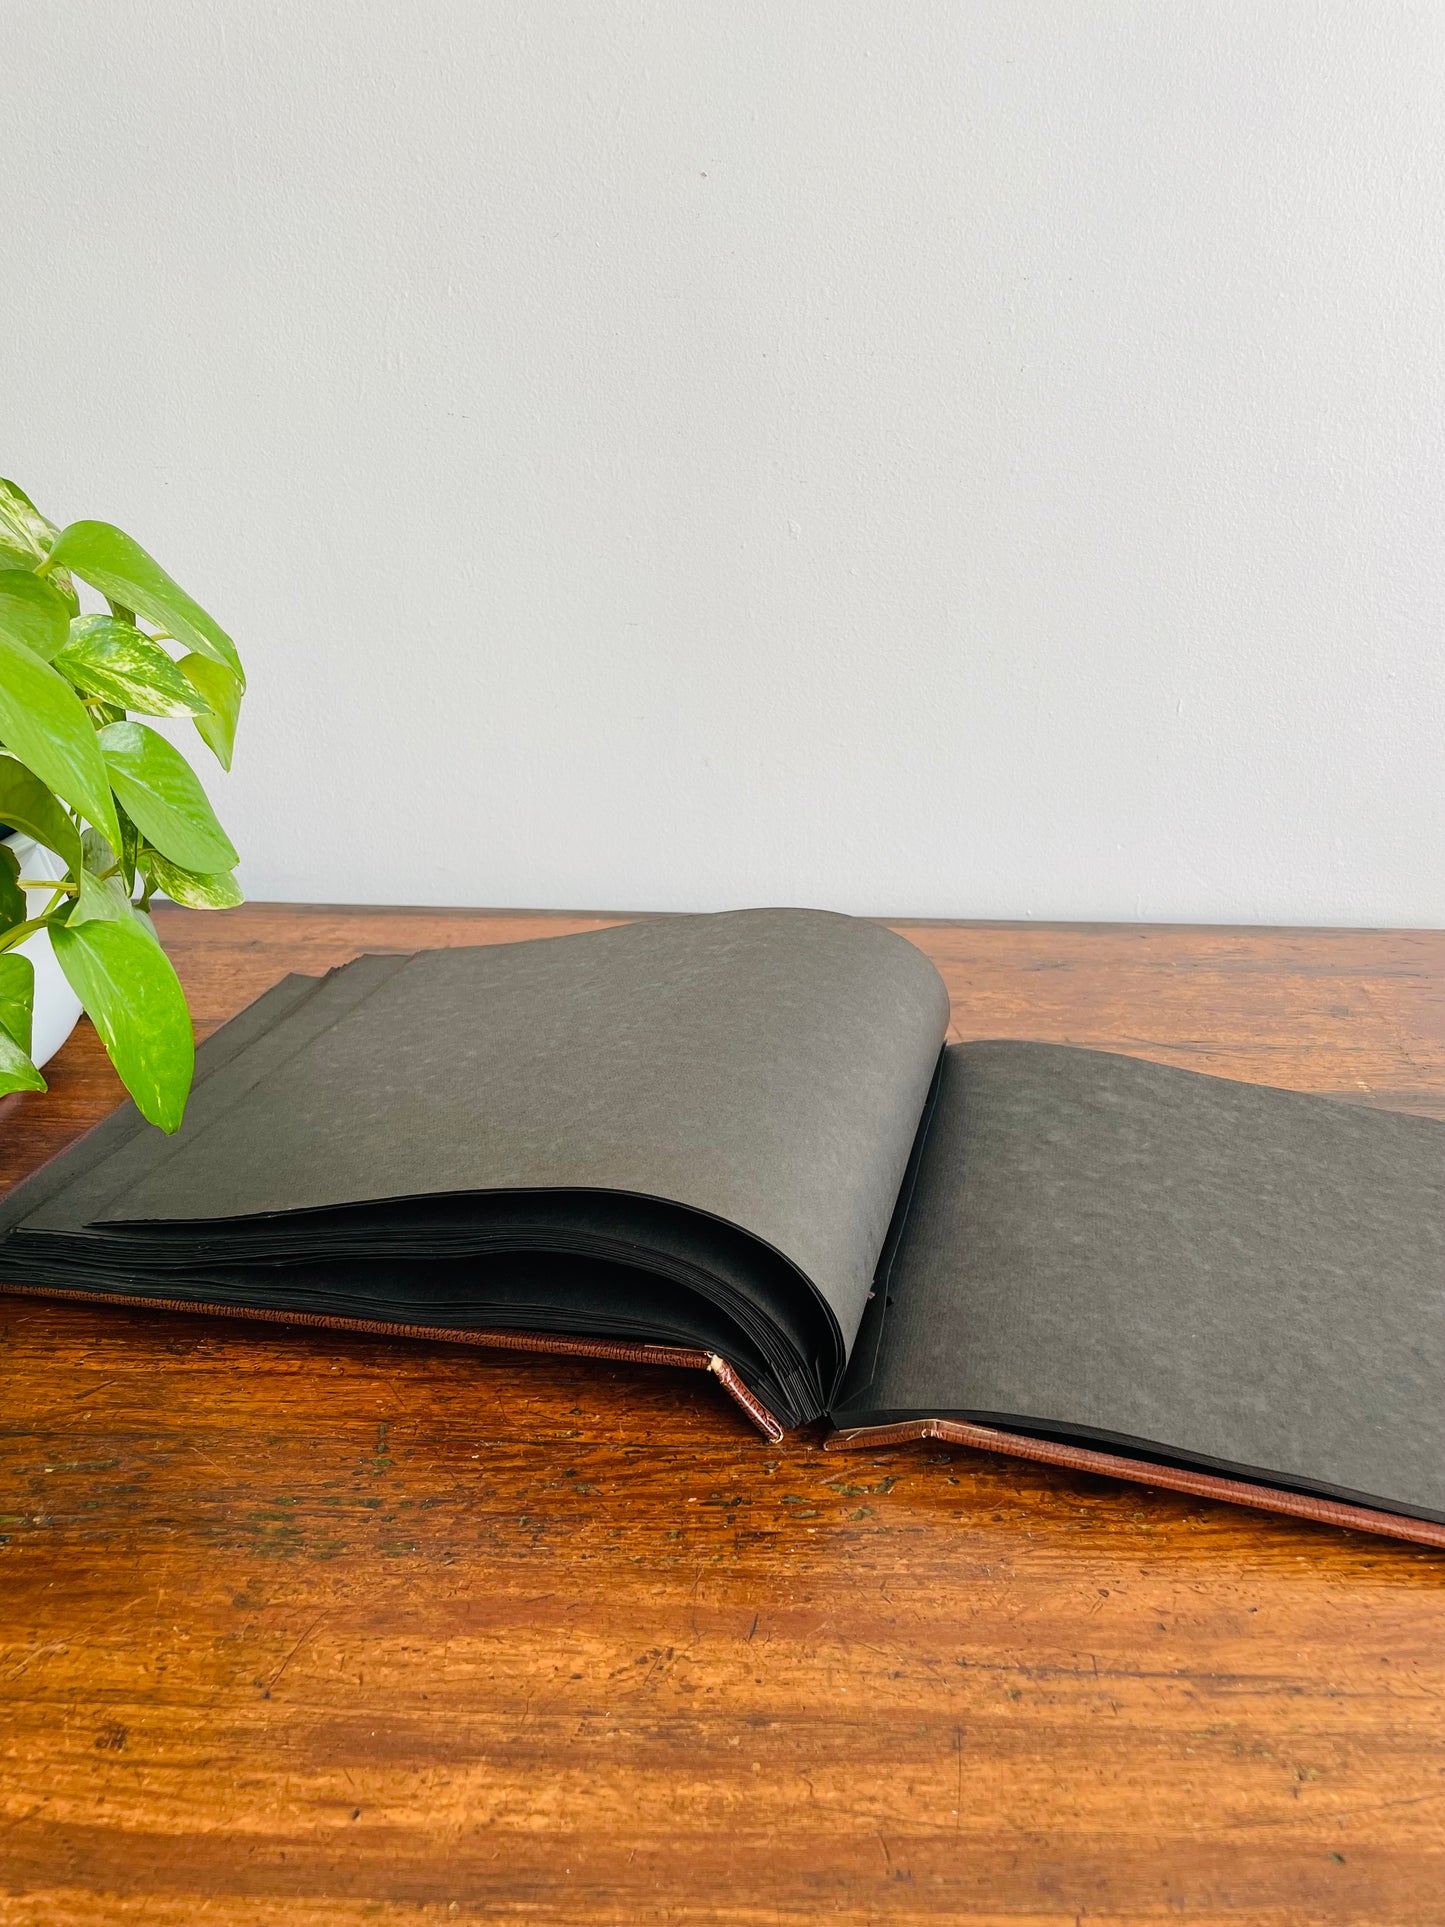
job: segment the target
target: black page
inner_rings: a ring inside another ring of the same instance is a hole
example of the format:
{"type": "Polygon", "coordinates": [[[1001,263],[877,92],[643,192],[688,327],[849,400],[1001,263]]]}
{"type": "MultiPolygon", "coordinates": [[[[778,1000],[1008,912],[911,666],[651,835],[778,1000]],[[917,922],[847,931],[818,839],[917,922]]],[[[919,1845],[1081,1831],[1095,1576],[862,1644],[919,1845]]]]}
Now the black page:
{"type": "Polygon", "coordinates": [[[819,912],[760,911],[660,920],[537,942],[420,953],[202,1131],[183,1132],[150,1172],[96,1214],[99,1222],[216,1220],[445,1193],[545,1188],[625,1192],[672,1201],[744,1229],[783,1254],[815,1285],[850,1338],[861,1314],[947,1022],[947,996],[932,964],[909,943],[872,924],[819,912]]]}
{"type": "MultiPolygon", "coordinates": [[[[274,985],[198,1046],[194,1079],[183,1127],[185,1136],[199,1131],[284,1058],[332,1021],[339,1010],[349,1010],[406,960],[400,956],[364,956],[319,978],[293,973],[274,985]]],[[[117,1191],[149,1171],[174,1142],[152,1127],[128,1101],[0,1202],[0,1233],[23,1223],[28,1230],[65,1232],[90,1222],[117,1191]]]]}
{"type": "Polygon", "coordinates": [[[629,1265],[705,1293],[714,1310],[675,1294],[661,1337],[689,1329],[715,1350],[720,1309],[746,1342],[729,1346],[746,1380],[750,1355],[770,1372],[777,1410],[794,1418],[819,1413],[862,1311],[947,1022],[947,997],[932,965],[908,943],[873,925],[824,913],[769,911],[662,920],[541,942],[366,960],[336,974],[206,1078],[175,1141],[131,1128],[105,1158],[73,1153],[0,1209],[0,1229],[13,1228],[0,1267],[17,1281],[421,1322],[506,1323],[633,1334],[659,1313],[655,1276],[624,1285],[629,1265]],[[595,1258],[596,1316],[585,1316],[580,1254],[595,1258]],[[454,1315],[472,1279],[472,1318],[454,1315]]]}
{"type": "Polygon", "coordinates": [[[865,1328],[833,1419],[849,1427],[919,1417],[952,1417],[1124,1449],[1445,1522],[1445,1124],[1063,1046],[991,1042],[949,1047],[914,1191],[874,1330],[865,1328]]]}

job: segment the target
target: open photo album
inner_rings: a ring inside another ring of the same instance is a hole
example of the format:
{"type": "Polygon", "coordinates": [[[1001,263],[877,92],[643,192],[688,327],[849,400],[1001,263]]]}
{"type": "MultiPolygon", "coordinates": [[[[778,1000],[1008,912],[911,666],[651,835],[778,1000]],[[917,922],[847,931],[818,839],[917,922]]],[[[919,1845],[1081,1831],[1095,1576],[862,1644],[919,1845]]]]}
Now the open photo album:
{"type": "Polygon", "coordinates": [[[823,1421],[833,1449],[946,1439],[1445,1545],[1445,1124],[1063,1045],[1013,1041],[949,1042],[950,1000],[930,960],[873,922],[814,911],[758,910],[649,920],[526,943],[363,957],[321,978],[287,977],[202,1045],[186,1122],[167,1139],[126,1105],[0,1202],[0,1288],[704,1368],[770,1438],[823,1421]]]}

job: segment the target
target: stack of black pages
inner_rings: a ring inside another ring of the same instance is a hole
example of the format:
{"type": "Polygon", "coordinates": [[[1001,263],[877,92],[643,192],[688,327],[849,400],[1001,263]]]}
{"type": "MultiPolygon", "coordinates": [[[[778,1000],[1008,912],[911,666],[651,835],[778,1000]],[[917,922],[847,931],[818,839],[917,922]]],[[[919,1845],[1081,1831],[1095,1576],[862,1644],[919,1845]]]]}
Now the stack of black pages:
{"type": "Polygon", "coordinates": [[[766,910],[654,920],[529,943],[362,958],[320,979],[288,977],[204,1044],[185,1126],[168,1140],[126,1106],[0,1203],[0,1279],[10,1288],[709,1368],[767,1435],[827,1418],[835,1448],[948,1438],[1445,1545],[1445,1125],[1066,1046],[1002,1040],[946,1045],[950,1003],[934,966],[911,944],[875,924],[822,912],[766,910]]]}

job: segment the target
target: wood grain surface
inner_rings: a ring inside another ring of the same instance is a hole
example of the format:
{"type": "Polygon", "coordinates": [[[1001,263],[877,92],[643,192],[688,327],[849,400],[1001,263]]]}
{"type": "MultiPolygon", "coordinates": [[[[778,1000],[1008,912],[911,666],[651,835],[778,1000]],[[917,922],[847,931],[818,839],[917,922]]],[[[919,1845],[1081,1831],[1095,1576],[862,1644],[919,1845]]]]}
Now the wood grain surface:
{"type": "MultiPolygon", "coordinates": [[[[0,1297],[0,1927],[409,1927],[466,1920],[541,1923],[1028,1927],[1445,1923],[1445,1554],[960,1449],[900,1449],[839,1459],[808,1438],[767,1445],[706,1375],[0,1297]]],[[[1125,1049],[1177,1064],[1445,1116],[1445,935],[1106,926],[899,925],[939,962],[954,998],[954,1036],[1029,1036],[1125,1049]]],[[[224,916],[164,912],[162,930],[207,1031],[288,970],[318,970],[363,951],[504,940],[602,925],[606,918],[255,906],[224,916]]],[[[11,1183],[112,1106],[121,1093],[85,1026],[51,1067],[51,1092],[0,1105],[0,1180],[11,1183]]]]}

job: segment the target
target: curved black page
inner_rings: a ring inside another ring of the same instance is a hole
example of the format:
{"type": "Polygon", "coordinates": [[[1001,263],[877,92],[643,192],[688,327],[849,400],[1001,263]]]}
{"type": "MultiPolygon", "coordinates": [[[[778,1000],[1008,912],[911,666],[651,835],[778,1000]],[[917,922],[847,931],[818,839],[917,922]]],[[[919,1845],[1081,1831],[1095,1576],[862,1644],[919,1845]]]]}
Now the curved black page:
{"type": "Polygon", "coordinates": [[[933,966],[909,944],[872,924],[812,911],[758,911],[649,921],[576,937],[357,962],[293,1004],[208,1073],[174,1142],[136,1131],[24,1191],[0,1216],[12,1228],[0,1265],[14,1280],[142,1293],[183,1272],[222,1302],[278,1304],[350,1295],[400,1322],[422,1322],[470,1278],[480,1324],[524,1288],[513,1260],[531,1254],[561,1300],[539,1322],[578,1318],[576,1261],[592,1263],[597,1319],[625,1320],[617,1279],[632,1266],[657,1314],[656,1281],[674,1289],[678,1322],[723,1319],[768,1382],[763,1401],[792,1419],[820,1413],[858,1325],[945,1030],[948,1000],[933,966]]]}

